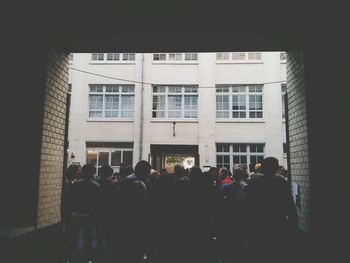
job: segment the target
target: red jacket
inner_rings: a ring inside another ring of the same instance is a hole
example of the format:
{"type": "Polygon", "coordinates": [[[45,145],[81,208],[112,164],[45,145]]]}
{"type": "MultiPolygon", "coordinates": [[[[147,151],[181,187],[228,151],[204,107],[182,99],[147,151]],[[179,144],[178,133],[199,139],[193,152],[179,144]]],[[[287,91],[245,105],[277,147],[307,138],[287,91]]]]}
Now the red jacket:
{"type": "Polygon", "coordinates": [[[230,178],[228,177],[220,181],[219,182],[220,185],[228,184],[233,182],[234,181],[230,178]]]}

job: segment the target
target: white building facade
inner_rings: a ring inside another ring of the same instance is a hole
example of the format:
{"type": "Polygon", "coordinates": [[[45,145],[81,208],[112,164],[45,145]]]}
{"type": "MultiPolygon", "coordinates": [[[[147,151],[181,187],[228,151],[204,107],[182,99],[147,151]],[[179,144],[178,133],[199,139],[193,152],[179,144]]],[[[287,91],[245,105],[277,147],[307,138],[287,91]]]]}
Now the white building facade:
{"type": "Polygon", "coordinates": [[[286,66],[282,52],[226,52],[222,53],[160,53],[156,54],[112,53],[72,53],[70,64],[71,101],[68,139],[69,143],[68,163],[77,162],[81,164],[92,163],[98,167],[107,162],[117,171],[122,161],[134,166],[141,159],[149,161],[155,169],[164,168],[167,156],[174,155],[195,157],[195,163],[204,170],[210,166],[227,167],[231,170],[235,164],[253,165],[268,156],[274,156],[286,167],[286,139],[283,106],[283,92],[285,88],[286,66]]]}

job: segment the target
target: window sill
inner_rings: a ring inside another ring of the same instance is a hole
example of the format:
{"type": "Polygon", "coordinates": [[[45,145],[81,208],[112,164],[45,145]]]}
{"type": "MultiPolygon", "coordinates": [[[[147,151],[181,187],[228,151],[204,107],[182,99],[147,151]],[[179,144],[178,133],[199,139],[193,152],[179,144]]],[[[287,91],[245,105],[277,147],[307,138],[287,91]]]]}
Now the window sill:
{"type": "Polygon", "coordinates": [[[152,118],[151,121],[151,123],[174,123],[172,122],[181,123],[197,123],[199,122],[198,119],[187,119],[189,120],[185,119],[156,119],[152,118]]]}
{"type": "Polygon", "coordinates": [[[134,119],[112,119],[114,118],[108,119],[105,118],[93,119],[90,118],[85,121],[90,122],[134,122],[134,119]]]}
{"type": "Polygon", "coordinates": [[[265,123],[265,120],[263,119],[256,120],[254,119],[236,120],[236,119],[218,120],[218,119],[214,122],[219,123],[265,123]]]}
{"type": "Polygon", "coordinates": [[[167,65],[197,65],[199,64],[198,61],[152,61],[152,64],[157,65],[164,65],[162,64],[167,65]]]}
{"type": "Polygon", "coordinates": [[[134,65],[137,63],[134,61],[92,61],[94,62],[89,62],[89,65],[134,65]]]}
{"type": "Polygon", "coordinates": [[[259,60],[257,61],[235,61],[230,60],[226,61],[216,61],[216,64],[264,64],[264,62],[259,60]]]}

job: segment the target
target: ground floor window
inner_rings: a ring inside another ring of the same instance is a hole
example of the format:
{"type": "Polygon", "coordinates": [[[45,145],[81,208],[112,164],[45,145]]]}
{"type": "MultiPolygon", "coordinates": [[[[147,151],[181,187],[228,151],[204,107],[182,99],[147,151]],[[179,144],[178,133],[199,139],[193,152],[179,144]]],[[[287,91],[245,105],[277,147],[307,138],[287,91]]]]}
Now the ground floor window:
{"type": "Polygon", "coordinates": [[[248,168],[257,163],[261,163],[263,161],[265,154],[265,144],[261,143],[256,144],[250,144],[222,143],[216,143],[216,160],[217,164],[216,164],[218,168],[225,167],[229,169],[232,173],[233,166],[239,164],[244,165],[248,168]]]}
{"type": "Polygon", "coordinates": [[[96,168],[96,175],[98,176],[100,172],[100,168],[105,164],[109,165],[113,168],[114,172],[119,172],[120,165],[121,163],[125,163],[131,166],[132,166],[133,160],[133,150],[131,149],[111,148],[87,148],[87,164],[91,164],[95,166],[96,168]]]}

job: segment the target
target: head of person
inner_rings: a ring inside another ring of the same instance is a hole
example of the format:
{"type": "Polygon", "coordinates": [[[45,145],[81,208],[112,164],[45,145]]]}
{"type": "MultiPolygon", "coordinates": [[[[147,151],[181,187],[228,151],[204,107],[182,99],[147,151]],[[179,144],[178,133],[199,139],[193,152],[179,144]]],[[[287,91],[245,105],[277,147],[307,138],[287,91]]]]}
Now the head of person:
{"type": "Polygon", "coordinates": [[[70,182],[74,181],[76,179],[80,176],[81,172],[81,166],[77,164],[72,164],[67,168],[66,173],[66,179],[70,182]]]}
{"type": "Polygon", "coordinates": [[[183,165],[181,164],[175,164],[174,167],[174,176],[179,177],[181,177],[185,175],[185,170],[183,165]]]}
{"type": "Polygon", "coordinates": [[[215,176],[218,176],[218,171],[217,167],[210,167],[209,172],[215,176]]]}
{"type": "Polygon", "coordinates": [[[131,166],[124,164],[126,165],[122,165],[120,166],[119,175],[120,178],[123,179],[134,172],[133,168],[131,166]]]}
{"type": "Polygon", "coordinates": [[[201,184],[203,183],[203,179],[202,172],[200,168],[196,166],[193,166],[189,171],[189,177],[191,182],[195,184],[201,184]]]}
{"type": "Polygon", "coordinates": [[[94,178],[94,176],[96,173],[96,169],[93,165],[89,164],[85,164],[81,169],[82,175],[82,177],[86,179],[90,179],[94,178]]]}
{"type": "Polygon", "coordinates": [[[219,174],[219,179],[222,180],[229,177],[230,176],[230,172],[229,171],[226,167],[222,167],[221,169],[220,167],[219,174]]]}
{"type": "Polygon", "coordinates": [[[150,175],[151,170],[151,166],[148,161],[142,160],[138,162],[135,167],[135,176],[142,180],[148,178],[150,175]]]}
{"type": "Polygon", "coordinates": [[[107,164],[106,164],[102,166],[100,171],[101,171],[100,177],[103,179],[106,179],[112,176],[114,171],[112,167],[107,164]]]}
{"type": "Polygon", "coordinates": [[[151,169],[151,171],[150,175],[151,179],[156,180],[160,177],[160,174],[157,170],[151,169]]]}
{"type": "Polygon", "coordinates": [[[272,176],[276,174],[279,166],[278,159],[277,159],[274,157],[268,157],[264,159],[261,166],[262,173],[266,176],[272,176]]]}
{"type": "Polygon", "coordinates": [[[240,181],[244,181],[248,179],[248,175],[247,171],[244,166],[238,165],[236,165],[233,169],[233,176],[235,180],[240,181]]]}
{"type": "Polygon", "coordinates": [[[256,163],[258,164],[255,164],[254,168],[254,172],[257,173],[261,173],[261,169],[262,165],[261,163],[256,163]]]}

